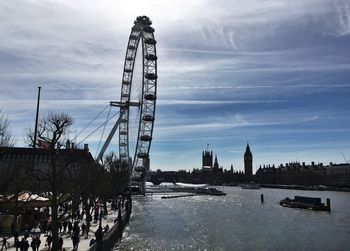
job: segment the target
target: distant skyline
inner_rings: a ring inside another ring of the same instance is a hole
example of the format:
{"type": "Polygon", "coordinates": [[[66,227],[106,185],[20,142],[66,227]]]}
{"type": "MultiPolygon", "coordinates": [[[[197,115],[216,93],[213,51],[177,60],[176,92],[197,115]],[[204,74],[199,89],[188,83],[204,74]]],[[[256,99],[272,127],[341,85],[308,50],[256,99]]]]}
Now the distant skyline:
{"type": "MultiPolygon", "coordinates": [[[[252,0],[244,1],[223,0],[163,1],[135,1],[5,0],[0,2],[0,105],[11,121],[11,133],[16,139],[16,146],[24,146],[24,138],[27,128],[34,126],[34,121],[38,86],[42,86],[41,116],[45,116],[50,110],[68,112],[73,118],[72,137],[112,100],[119,100],[122,72],[127,41],[134,19],[140,15],[148,15],[152,21],[157,42],[158,64],[158,95],[154,136],[151,149],[151,169],[171,170],[201,168],[201,152],[208,146],[218,157],[219,164],[228,170],[233,163],[235,170],[244,170],[243,155],[248,140],[253,154],[253,173],[260,165],[285,163],[290,161],[321,162],[344,162],[342,153],[350,160],[350,1],[332,0],[289,1],[285,0],[267,1],[252,0]]],[[[101,134],[97,133],[87,141],[94,156],[101,134]]],[[[77,140],[82,139],[106,119],[106,113],[77,140]]],[[[116,140],[109,150],[117,151],[116,140]]]]}

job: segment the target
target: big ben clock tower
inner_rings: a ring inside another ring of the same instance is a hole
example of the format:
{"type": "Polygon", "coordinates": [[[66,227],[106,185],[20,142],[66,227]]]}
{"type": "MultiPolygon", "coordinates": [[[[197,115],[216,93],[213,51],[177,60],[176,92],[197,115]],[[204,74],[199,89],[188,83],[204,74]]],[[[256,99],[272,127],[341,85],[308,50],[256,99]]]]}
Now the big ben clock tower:
{"type": "Polygon", "coordinates": [[[252,152],[251,154],[249,143],[247,143],[246,150],[244,156],[244,167],[245,175],[250,176],[252,175],[253,159],[252,152]]]}

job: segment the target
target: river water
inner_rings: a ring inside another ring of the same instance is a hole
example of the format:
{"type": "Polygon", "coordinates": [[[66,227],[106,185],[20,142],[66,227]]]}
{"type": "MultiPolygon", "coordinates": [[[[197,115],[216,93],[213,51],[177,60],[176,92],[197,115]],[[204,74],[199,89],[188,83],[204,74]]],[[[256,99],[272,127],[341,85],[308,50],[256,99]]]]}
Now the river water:
{"type": "Polygon", "coordinates": [[[161,199],[160,195],[134,197],[133,208],[133,215],[129,225],[126,229],[121,242],[114,248],[117,250],[264,250],[350,250],[350,193],[342,192],[285,190],[280,189],[243,190],[238,187],[223,187],[228,196],[199,196],[169,199],[161,199]],[[321,212],[298,209],[284,208],[279,205],[279,201],[286,197],[294,197],[294,195],[321,197],[324,203],[327,197],[331,199],[331,212],[321,212]],[[260,203],[260,194],[264,194],[265,203],[260,203]]]}

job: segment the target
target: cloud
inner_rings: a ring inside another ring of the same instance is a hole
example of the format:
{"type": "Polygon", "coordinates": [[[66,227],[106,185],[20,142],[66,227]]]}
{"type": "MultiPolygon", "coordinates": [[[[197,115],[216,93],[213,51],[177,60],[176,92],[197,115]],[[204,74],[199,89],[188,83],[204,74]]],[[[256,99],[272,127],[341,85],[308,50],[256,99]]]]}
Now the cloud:
{"type": "MultiPolygon", "coordinates": [[[[74,129],[78,131],[112,100],[119,100],[122,72],[127,41],[135,16],[146,14],[150,16],[156,31],[158,62],[158,98],[154,136],[152,166],[162,167],[175,155],[185,168],[190,168],[199,161],[195,153],[200,152],[207,141],[214,142],[226,166],[232,156],[228,152],[233,144],[245,144],[247,138],[252,138],[257,156],[263,159],[263,146],[270,140],[278,145],[282,139],[297,145],[296,139],[306,145],[316,134],[320,146],[334,138],[332,148],[339,149],[350,139],[343,133],[350,120],[347,109],[349,105],[349,47],[349,2],[324,0],[296,1],[253,0],[245,1],[218,0],[168,1],[155,0],[147,1],[81,1],[59,0],[28,1],[24,0],[5,0],[0,3],[0,31],[2,35],[0,42],[0,104],[12,121],[13,132],[17,138],[22,138],[24,126],[32,125],[35,112],[37,86],[42,85],[41,115],[46,115],[50,111],[68,111],[75,119],[74,129]]],[[[94,152],[100,137],[93,135],[89,141],[94,152]]],[[[94,126],[102,123],[105,117],[100,117],[94,126]]],[[[305,147],[299,151],[309,151],[305,147]]]]}
{"type": "Polygon", "coordinates": [[[337,21],[339,22],[339,26],[337,30],[337,33],[341,36],[345,36],[350,35],[350,3],[348,2],[343,2],[335,1],[334,3],[337,15],[337,21]]]}
{"type": "Polygon", "coordinates": [[[283,110],[273,113],[267,112],[244,114],[237,113],[230,116],[221,117],[220,115],[210,117],[212,118],[208,122],[206,117],[201,119],[193,116],[192,119],[182,119],[178,122],[176,118],[163,118],[165,122],[161,122],[156,125],[156,135],[162,139],[165,139],[173,137],[177,135],[183,135],[187,137],[191,137],[191,135],[208,135],[214,136],[220,134],[219,132],[229,131],[238,128],[249,128],[253,127],[259,130],[259,128],[284,126],[294,124],[305,123],[321,119],[321,116],[316,114],[311,115],[304,112],[293,109],[283,110]],[[293,114],[293,116],[289,115],[293,114]]]}
{"type": "Polygon", "coordinates": [[[285,102],[287,101],[279,100],[159,100],[157,105],[213,105],[232,104],[238,104],[238,103],[242,104],[247,103],[251,104],[256,103],[274,103],[285,102]]]}

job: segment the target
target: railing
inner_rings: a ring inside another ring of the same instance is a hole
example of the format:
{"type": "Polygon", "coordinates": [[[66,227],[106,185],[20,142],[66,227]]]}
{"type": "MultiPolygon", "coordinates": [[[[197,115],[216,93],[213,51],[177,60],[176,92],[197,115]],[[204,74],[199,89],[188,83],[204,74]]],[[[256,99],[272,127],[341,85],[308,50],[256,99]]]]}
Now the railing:
{"type": "Polygon", "coordinates": [[[112,248],[118,240],[120,240],[122,236],[123,230],[128,223],[131,212],[128,212],[128,209],[127,211],[122,213],[121,220],[121,222],[117,221],[110,230],[109,230],[105,233],[101,242],[102,243],[95,242],[94,245],[89,248],[88,251],[109,250],[113,249],[112,248]]]}

